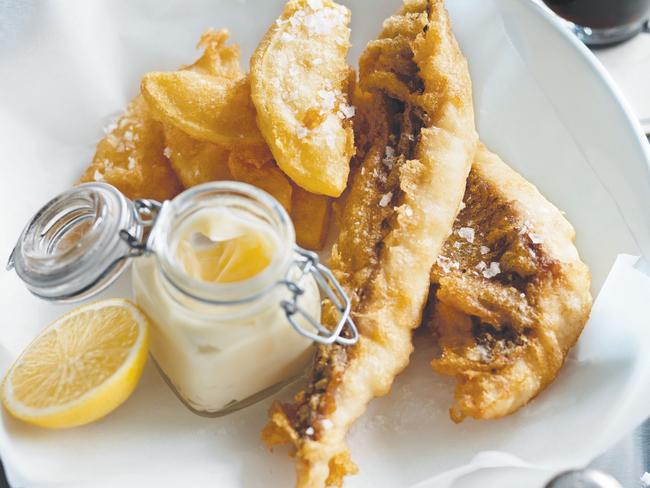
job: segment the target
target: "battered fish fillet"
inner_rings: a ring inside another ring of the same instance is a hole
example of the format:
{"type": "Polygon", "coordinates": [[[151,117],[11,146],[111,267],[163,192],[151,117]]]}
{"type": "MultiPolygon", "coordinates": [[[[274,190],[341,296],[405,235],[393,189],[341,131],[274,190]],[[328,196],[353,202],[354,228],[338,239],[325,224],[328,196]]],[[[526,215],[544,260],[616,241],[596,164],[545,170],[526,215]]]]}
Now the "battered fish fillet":
{"type": "Polygon", "coordinates": [[[576,342],[588,318],[592,304],[589,269],[581,260],[574,245],[575,231],[561,212],[544,198],[537,189],[481,145],[469,175],[464,201],[465,206],[454,224],[454,232],[445,244],[432,273],[433,292],[431,296],[433,311],[430,322],[442,350],[441,357],[431,362],[435,371],[457,378],[455,404],[450,410],[450,416],[457,423],[468,417],[491,419],[508,415],[525,405],[556,377],[570,349],[576,342]]]}
{"type": "MultiPolygon", "coordinates": [[[[470,80],[466,63],[453,36],[449,19],[442,0],[407,0],[399,13],[386,21],[380,38],[370,43],[361,60],[360,94],[354,100],[360,118],[358,148],[361,164],[355,170],[350,191],[341,219],[341,229],[330,265],[352,300],[353,316],[361,335],[356,346],[320,346],[316,357],[309,385],[291,404],[275,404],[270,411],[270,422],[261,436],[270,445],[288,443],[294,445],[297,464],[297,486],[302,487],[341,486],[344,475],[356,472],[345,443],[345,436],[352,422],[361,415],[372,398],[387,393],[396,375],[406,367],[412,348],[411,331],[419,325],[429,289],[430,270],[445,240],[449,235],[460,204],[477,141],[474,125],[470,80]]],[[[325,321],[334,324],[329,308],[325,307],[325,321]]]]}
{"type": "Polygon", "coordinates": [[[181,184],[164,153],[164,138],[162,125],[152,118],[146,103],[141,96],[137,96],[132,101],[123,115],[110,127],[106,137],[99,142],[92,162],[81,178],[80,182],[102,181],[114,185],[130,199],[149,198],[161,201],[172,198],[182,191],[181,184]]]}
{"type": "MultiPolygon", "coordinates": [[[[222,174],[215,157],[227,161],[228,154],[225,149],[217,147],[201,147],[178,130],[171,136],[171,144],[166,146],[165,138],[169,136],[170,128],[164,129],[162,124],[153,118],[151,111],[142,95],[138,95],[131,102],[125,112],[108,131],[106,137],[99,142],[91,165],[85,170],[80,182],[103,181],[115,186],[131,199],[152,198],[161,201],[172,198],[182,191],[182,187],[200,183],[222,174]],[[174,160],[170,161],[166,155],[171,155],[171,145],[174,149],[174,160]],[[184,157],[178,157],[181,149],[184,157]]],[[[194,72],[212,75],[216,74],[231,79],[237,79],[243,76],[240,66],[238,45],[226,45],[229,36],[226,30],[209,30],[202,35],[197,47],[204,51],[198,60],[184,69],[194,72]]]]}

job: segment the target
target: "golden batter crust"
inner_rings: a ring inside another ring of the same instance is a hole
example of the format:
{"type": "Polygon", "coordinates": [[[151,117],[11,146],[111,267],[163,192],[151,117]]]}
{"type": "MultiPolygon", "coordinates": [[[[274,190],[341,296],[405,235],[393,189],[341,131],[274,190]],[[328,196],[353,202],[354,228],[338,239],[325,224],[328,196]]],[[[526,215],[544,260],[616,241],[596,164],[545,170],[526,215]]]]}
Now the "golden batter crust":
{"type": "Polygon", "coordinates": [[[431,363],[436,372],[456,377],[458,383],[455,395],[456,402],[450,411],[451,418],[458,423],[468,416],[480,419],[498,418],[511,413],[525,405],[556,377],[570,349],[576,342],[588,318],[591,309],[590,276],[587,266],[581,261],[574,244],[575,232],[561,212],[544,198],[537,189],[480,144],[468,179],[463,208],[454,224],[454,231],[445,244],[432,273],[433,288],[431,325],[443,353],[431,363]]]}
{"type": "Polygon", "coordinates": [[[358,162],[341,219],[341,228],[330,265],[352,300],[354,320],[360,332],[360,341],[354,347],[334,346],[320,348],[308,387],[289,405],[274,404],[263,437],[269,444],[290,443],[295,447],[298,487],[319,487],[342,484],[343,476],[356,472],[344,441],[348,428],[361,415],[372,398],[387,393],[396,375],[406,367],[412,350],[411,333],[420,323],[429,288],[430,269],[450,231],[461,201],[477,142],[474,123],[469,72],[451,31],[450,22],[442,0],[407,0],[400,13],[387,20],[380,38],[370,43],[360,62],[359,91],[356,95],[358,146],[358,162]]]}

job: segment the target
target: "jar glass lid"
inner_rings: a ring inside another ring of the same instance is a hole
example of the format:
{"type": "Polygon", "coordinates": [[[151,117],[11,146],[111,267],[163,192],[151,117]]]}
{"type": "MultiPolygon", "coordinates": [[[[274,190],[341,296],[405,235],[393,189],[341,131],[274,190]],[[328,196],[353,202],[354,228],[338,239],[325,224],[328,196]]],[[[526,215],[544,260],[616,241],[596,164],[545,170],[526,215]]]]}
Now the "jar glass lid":
{"type": "Polygon", "coordinates": [[[125,230],[138,239],[143,228],[137,225],[133,204],[112,186],[101,183],[91,183],[78,186],[63,193],[51,200],[34,215],[21,234],[7,264],[7,269],[14,269],[32,293],[44,299],[60,301],[76,301],[98,292],[112,283],[126,267],[130,253],[130,246],[121,236],[121,231],[125,230]]]}

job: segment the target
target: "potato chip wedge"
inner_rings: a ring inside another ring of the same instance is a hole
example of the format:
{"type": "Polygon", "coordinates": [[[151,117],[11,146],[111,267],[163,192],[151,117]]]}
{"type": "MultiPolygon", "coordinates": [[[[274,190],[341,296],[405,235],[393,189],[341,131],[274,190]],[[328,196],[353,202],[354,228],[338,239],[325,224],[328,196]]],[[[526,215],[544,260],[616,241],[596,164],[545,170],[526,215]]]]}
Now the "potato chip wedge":
{"type": "Polygon", "coordinates": [[[327,235],[330,218],[330,213],[332,199],[326,196],[313,194],[306,191],[299,187],[295,186],[293,190],[291,217],[296,231],[296,238],[298,245],[307,249],[317,251],[323,248],[327,235]]]}
{"type": "Polygon", "coordinates": [[[165,146],[165,152],[169,159],[174,170],[185,188],[212,181],[231,180],[232,176],[228,167],[229,149],[215,144],[194,139],[172,125],[164,125],[165,146]]]}
{"type": "Polygon", "coordinates": [[[149,198],[161,201],[172,198],[182,190],[181,184],[164,154],[164,136],[162,126],[151,117],[146,103],[141,96],[137,96],[129,105],[123,115],[113,124],[105,138],[99,142],[92,163],[81,178],[80,182],[101,181],[114,185],[130,199],[149,198]]]}
{"type": "Polygon", "coordinates": [[[215,75],[234,80],[241,78],[243,75],[240,64],[240,50],[238,45],[234,44],[227,46],[225,44],[229,37],[229,33],[227,29],[215,30],[211,29],[203,33],[197,45],[197,48],[203,48],[204,52],[198,60],[183,69],[211,75],[215,75]]]}
{"type": "Polygon", "coordinates": [[[266,144],[264,144],[245,146],[241,146],[234,150],[235,156],[233,160],[233,164],[238,164],[251,165],[257,168],[260,168],[268,164],[275,164],[272,153],[266,144]]]}
{"type": "Polygon", "coordinates": [[[217,144],[231,148],[238,145],[263,143],[263,139],[255,121],[255,111],[250,98],[250,85],[247,78],[234,80],[221,76],[209,75],[202,72],[186,70],[173,72],[152,72],[145,75],[141,83],[141,90],[155,118],[164,123],[173,125],[196,139],[217,144]]]}
{"type": "Polygon", "coordinates": [[[355,111],[347,102],[350,70],[346,62],[350,32],[349,28],[350,14],[348,9],[329,0],[289,0],[281,16],[267,33],[251,58],[251,95],[257,111],[258,125],[279,166],[296,184],[311,192],[338,197],[346,187],[350,160],[354,153],[353,129],[350,119],[355,111]]]}
{"type": "Polygon", "coordinates": [[[231,152],[228,165],[234,179],[257,187],[267,192],[277,199],[284,208],[289,212],[292,210],[292,197],[293,187],[290,181],[284,173],[272,162],[259,167],[246,162],[246,154],[236,151],[231,152]]]}

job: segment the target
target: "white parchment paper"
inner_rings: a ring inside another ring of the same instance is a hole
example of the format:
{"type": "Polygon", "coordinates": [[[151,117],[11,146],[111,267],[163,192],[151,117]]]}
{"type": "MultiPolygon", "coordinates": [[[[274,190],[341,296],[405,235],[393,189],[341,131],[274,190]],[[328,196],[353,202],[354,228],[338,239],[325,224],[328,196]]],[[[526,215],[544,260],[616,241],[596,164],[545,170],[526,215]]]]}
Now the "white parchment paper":
{"type": "MultiPolygon", "coordinates": [[[[390,395],[374,401],[349,434],[350,447],[361,472],[347,481],[349,486],[397,487],[541,486],[556,469],[584,465],[650,414],[650,366],[645,344],[649,344],[650,281],[636,255],[650,256],[648,155],[641,145],[639,132],[596,66],[536,10],[523,0],[448,0],[457,36],[469,61],[473,79],[477,121],[482,139],[534,183],[565,212],[577,229],[579,250],[593,271],[597,301],[590,322],[557,381],[521,412],[500,421],[452,423],[447,416],[454,382],[433,374],[428,365],[433,353],[431,338],[419,332],[410,367],[397,380],[390,395]]],[[[0,15],[0,164],[4,170],[0,183],[0,257],[7,257],[26,219],[50,197],[70,186],[90,159],[107,121],[121,110],[138,89],[139,78],[146,71],[172,69],[195,58],[194,43],[207,27],[229,27],[246,60],[266,29],[281,9],[282,0],[121,0],[30,2],[9,0],[0,15]]],[[[13,486],[44,487],[289,486],[293,480],[293,464],[284,452],[269,453],[258,440],[271,399],[219,420],[197,417],[183,407],[150,364],[134,395],[120,408],[96,424],[59,432],[31,427],[2,414],[0,429],[0,454],[13,486]]],[[[30,296],[13,273],[0,272],[0,365],[4,369],[44,325],[69,307],[50,305],[30,296]]],[[[398,7],[398,0],[349,0],[353,13],[353,47],[350,60],[355,60],[367,41],[376,36],[383,19],[398,7]]],[[[106,295],[130,295],[127,275],[106,295]]]]}

